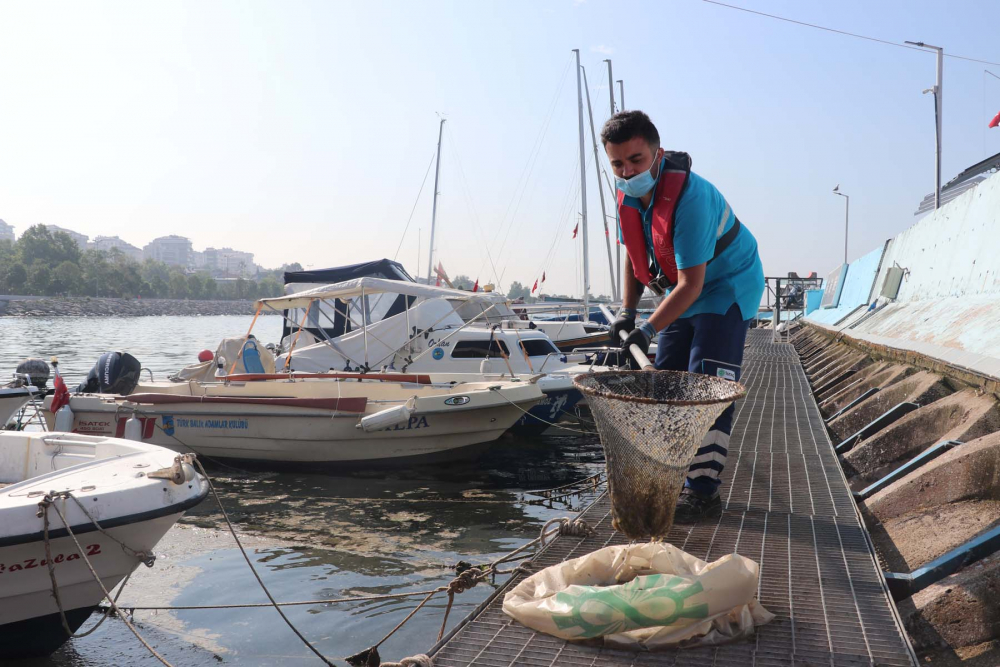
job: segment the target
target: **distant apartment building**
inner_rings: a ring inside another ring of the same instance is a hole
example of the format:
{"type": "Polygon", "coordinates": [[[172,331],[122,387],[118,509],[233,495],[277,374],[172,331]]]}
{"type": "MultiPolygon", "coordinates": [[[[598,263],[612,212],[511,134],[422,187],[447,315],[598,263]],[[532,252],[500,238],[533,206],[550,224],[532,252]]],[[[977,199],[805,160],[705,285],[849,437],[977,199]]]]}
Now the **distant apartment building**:
{"type": "Polygon", "coordinates": [[[204,268],[214,275],[225,277],[250,277],[256,273],[256,267],[254,263],[254,253],[238,251],[228,248],[213,248],[209,247],[203,252],[204,260],[204,268]]]}
{"type": "Polygon", "coordinates": [[[68,235],[77,245],[82,250],[86,250],[88,245],[89,236],[52,224],[46,224],[44,225],[50,233],[62,232],[68,235]]]}
{"type": "Polygon", "coordinates": [[[108,253],[113,249],[117,249],[126,256],[138,262],[143,261],[143,251],[139,248],[121,239],[117,236],[97,236],[91,246],[97,250],[108,253]]]}
{"type": "Polygon", "coordinates": [[[172,235],[156,238],[143,248],[142,252],[144,259],[152,259],[167,264],[187,268],[191,263],[193,251],[191,241],[184,237],[172,235]]]}
{"type": "Polygon", "coordinates": [[[198,271],[204,270],[206,267],[205,253],[200,251],[192,251],[190,255],[190,267],[198,271]]]}
{"type": "Polygon", "coordinates": [[[15,240],[14,227],[4,221],[5,220],[0,219],[0,240],[9,240],[12,242],[15,240]]]}

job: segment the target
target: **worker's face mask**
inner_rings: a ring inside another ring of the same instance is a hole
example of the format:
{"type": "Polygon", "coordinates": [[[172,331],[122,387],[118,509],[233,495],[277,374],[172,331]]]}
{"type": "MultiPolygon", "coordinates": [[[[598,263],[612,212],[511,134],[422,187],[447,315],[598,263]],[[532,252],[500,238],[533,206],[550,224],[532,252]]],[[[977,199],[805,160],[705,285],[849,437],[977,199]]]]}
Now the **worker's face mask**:
{"type": "Polygon", "coordinates": [[[627,196],[638,198],[646,194],[655,186],[657,179],[652,174],[653,168],[657,165],[660,158],[658,149],[654,154],[650,167],[646,170],[627,179],[619,177],[615,178],[617,187],[620,190],[627,196]]]}

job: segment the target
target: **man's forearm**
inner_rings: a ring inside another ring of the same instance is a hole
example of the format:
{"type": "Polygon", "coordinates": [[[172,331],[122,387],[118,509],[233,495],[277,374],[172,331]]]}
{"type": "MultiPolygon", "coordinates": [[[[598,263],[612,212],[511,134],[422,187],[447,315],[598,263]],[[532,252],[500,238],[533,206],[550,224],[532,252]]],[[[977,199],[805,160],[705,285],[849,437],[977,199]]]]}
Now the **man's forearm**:
{"type": "Polygon", "coordinates": [[[696,289],[693,285],[678,285],[663,300],[649,319],[650,324],[658,331],[662,330],[674,323],[697,299],[701,291],[700,287],[696,289]]]}
{"type": "Polygon", "coordinates": [[[664,298],[648,321],[649,325],[656,331],[660,331],[671,325],[678,319],[696,302],[703,290],[706,264],[702,264],[697,266],[678,270],[678,285],[664,298]]]}
{"type": "Polygon", "coordinates": [[[641,289],[642,285],[635,277],[632,265],[630,258],[626,254],[625,263],[623,270],[623,293],[622,304],[623,308],[634,310],[637,308],[638,302],[641,296],[641,289]]]}

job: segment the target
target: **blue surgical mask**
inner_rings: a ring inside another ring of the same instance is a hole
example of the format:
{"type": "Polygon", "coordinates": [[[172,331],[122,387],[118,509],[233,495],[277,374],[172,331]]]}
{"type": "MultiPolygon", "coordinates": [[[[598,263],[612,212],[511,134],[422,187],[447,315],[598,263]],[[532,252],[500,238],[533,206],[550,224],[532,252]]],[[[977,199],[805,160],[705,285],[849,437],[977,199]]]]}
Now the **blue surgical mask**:
{"type": "Polygon", "coordinates": [[[654,157],[649,169],[628,179],[616,177],[616,184],[618,189],[622,191],[625,195],[635,198],[639,198],[646,194],[655,186],[657,179],[652,176],[651,171],[658,161],[654,152],[654,157]]]}

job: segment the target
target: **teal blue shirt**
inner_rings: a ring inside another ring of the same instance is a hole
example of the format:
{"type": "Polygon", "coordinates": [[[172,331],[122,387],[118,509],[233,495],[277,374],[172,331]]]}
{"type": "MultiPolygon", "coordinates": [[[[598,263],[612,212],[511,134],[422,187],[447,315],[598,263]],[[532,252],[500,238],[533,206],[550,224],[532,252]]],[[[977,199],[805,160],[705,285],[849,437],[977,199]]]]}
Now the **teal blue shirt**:
{"type": "MultiPolygon", "coordinates": [[[[705,282],[700,296],[681,317],[685,318],[704,313],[725,314],[734,303],[738,304],[744,321],[756,316],[765,287],[764,275],[756,240],[745,224],[741,220],[741,229],[734,240],[706,269],[705,282]]],[[[678,269],[690,268],[708,262],[714,255],[716,240],[735,224],[736,216],[719,190],[707,180],[691,172],[682,197],[676,209],[673,237],[675,258],[678,269]]],[[[653,258],[651,235],[652,206],[644,208],[639,199],[625,196],[622,203],[640,211],[646,238],[648,256],[653,258]]],[[[655,259],[651,260],[657,270],[655,259]]]]}

